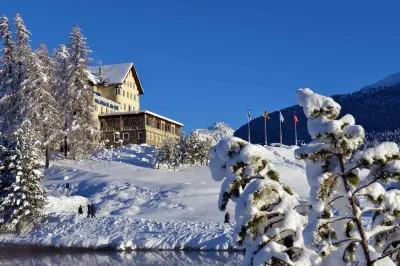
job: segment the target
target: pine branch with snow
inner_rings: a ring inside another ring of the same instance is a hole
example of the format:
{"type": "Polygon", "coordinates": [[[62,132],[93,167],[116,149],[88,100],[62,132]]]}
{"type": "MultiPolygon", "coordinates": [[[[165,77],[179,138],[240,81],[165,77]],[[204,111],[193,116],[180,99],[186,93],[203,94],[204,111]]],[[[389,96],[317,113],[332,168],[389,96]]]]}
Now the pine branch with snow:
{"type": "MultiPolygon", "coordinates": [[[[353,154],[363,144],[364,132],[362,127],[355,124],[355,120],[350,114],[338,119],[341,108],[332,98],[319,95],[308,89],[301,89],[297,91],[298,101],[308,119],[308,129],[313,141],[295,151],[296,158],[305,160],[307,164],[307,174],[310,187],[310,201],[312,208],[309,215],[308,224],[304,231],[304,237],[306,245],[318,252],[323,258],[325,265],[384,265],[395,265],[389,259],[388,252],[395,252],[391,247],[398,241],[398,223],[397,216],[399,212],[400,201],[398,189],[385,187],[384,183],[391,181],[397,183],[400,175],[399,149],[395,143],[383,143],[373,148],[353,154]],[[372,228],[368,230],[362,226],[362,214],[369,211],[374,211],[372,228]],[[360,169],[366,169],[370,171],[366,179],[360,180],[360,169]],[[363,207],[361,203],[364,198],[374,207],[363,207]]],[[[393,249],[398,248],[395,244],[393,249]]]]}
{"type": "Polygon", "coordinates": [[[268,160],[268,153],[264,147],[248,143],[238,138],[230,137],[219,142],[211,151],[212,157],[210,164],[211,175],[215,181],[223,181],[219,198],[219,210],[224,211],[230,200],[236,203],[235,215],[236,221],[234,236],[238,245],[247,249],[243,265],[295,265],[315,265],[319,263],[318,256],[313,252],[303,248],[302,230],[307,222],[306,211],[300,205],[298,196],[286,185],[279,181],[279,174],[268,160]]]}

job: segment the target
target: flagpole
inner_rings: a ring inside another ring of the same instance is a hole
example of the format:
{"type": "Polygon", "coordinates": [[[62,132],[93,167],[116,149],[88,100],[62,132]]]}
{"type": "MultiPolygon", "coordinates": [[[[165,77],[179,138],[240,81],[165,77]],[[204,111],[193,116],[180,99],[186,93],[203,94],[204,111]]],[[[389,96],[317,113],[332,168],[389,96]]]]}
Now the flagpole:
{"type": "Polygon", "coordinates": [[[250,134],[250,118],[248,118],[248,142],[251,143],[250,134]]]}
{"type": "Polygon", "coordinates": [[[295,144],[297,147],[297,124],[298,123],[294,122],[295,126],[295,144]]]}
{"type": "MultiPolygon", "coordinates": [[[[280,143],[282,147],[282,127],[281,123],[282,125],[282,121],[281,117],[279,119],[280,123],[280,143]]],[[[280,112],[280,117],[281,115],[281,114],[280,112]]]]}
{"type": "Polygon", "coordinates": [[[265,135],[265,144],[267,147],[267,124],[266,126],[267,122],[266,120],[268,119],[265,117],[264,116],[264,121],[265,121],[264,125],[265,135]]]}

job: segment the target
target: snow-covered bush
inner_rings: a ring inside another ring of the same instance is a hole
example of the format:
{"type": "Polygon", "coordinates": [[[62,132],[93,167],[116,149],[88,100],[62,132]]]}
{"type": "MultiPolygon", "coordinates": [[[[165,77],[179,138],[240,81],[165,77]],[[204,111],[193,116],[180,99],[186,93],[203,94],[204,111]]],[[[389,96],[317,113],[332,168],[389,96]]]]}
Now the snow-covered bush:
{"type": "Polygon", "coordinates": [[[202,139],[200,138],[198,133],[196,132],[191,132],[188,137],[186,141],[187,141],[187,150],[188,154],[187,158],[190,165],[195,166],[199,165],[200,166],[208,165],[209,162],[211,158],[210,151],[212,147],[211,144],[211,140],[206,138],[207,139],[202,139]]]}
{"type": "Polygon", "coordinates": [[[46,198],[45,190],[41,187],[40,182],[43,178],[43,174],[38,169],[39,165],[38,153],[30,133],[18,131],[10,138],[3,139],[0,144],[0,186],[1,190],[0,197],[0,225],[5,226],[10,225],[14,225],[21,221],[32,221],[41,215],[40,209],[44,207],[46,198]]]}
{"type": "Polygon", "coordinates": [[[303,248],[302,230],[307,222],[306,210],[299,202],[299,198],[287,185],[280,183],[278,173],[268,161],[267,151],[263,146],[250,144],[238,138],[230,137],[219,142],[211,151],[212,157],[210,164],[211,175],[215,181],[223,181],[218,204],[220,210],[224,211],[230,199],[237,204],[235,212],[236,224],[234,232],[234,237],[238,245],[244,247],[246,251],[244,265],[315,265],[319,263],[317,254],[303,248]]]}
{"type": "Polygon", "coordinates": [[[337,120],[342,107],[331,98],[322,96],[308,89],[301,89],[296,92],[298,101],[308,119],[308,129],[313,141],[295,151],[296,158],[305,160],[307,164],[307,175],[310,188],[310,198],[311,208],[308,220],[308,224],[303,234],[306,245],[316,251],[323,257],[324,265],[394,265],[390,259],[398,247],[399,240],[398,231],[400,208],[400,192],[392,186],[384,185],[390,181],[397,183],[400,177],[399,149],[395,143],[384,143],[357,153],[353,156],[354,152],[362,145],[364,136],[364,129],[355,123],[354,117],[348,114],[337,120]],[[373,211],[373,223],[370,229],[364,228],[362,222],[363,213],[373,211]],[[362,181],[360,175],[360,169],[366,169],[370,172],[362,181]],[[372,208],[361,204],[367,200],[372,208]]]}

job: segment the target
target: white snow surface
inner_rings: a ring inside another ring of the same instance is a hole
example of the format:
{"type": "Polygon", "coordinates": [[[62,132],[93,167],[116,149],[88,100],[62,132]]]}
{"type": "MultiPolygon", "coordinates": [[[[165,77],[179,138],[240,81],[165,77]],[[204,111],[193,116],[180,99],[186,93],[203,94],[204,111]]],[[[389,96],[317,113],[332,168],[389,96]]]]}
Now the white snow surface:
{"type": "Polygon", "coordinates": [[[164,250],[178,250],[187,249],[210,250],[228,250],[234,248],[231,237],[232,231],[232,227],[221,223],[178,221],[159,221],[147,219],[134,219],[127,217],[100,217],[93,219],[87,218],[83,215],[75,215],[53,214],[42,220],[42,223],[35,226],[29,231],[17,237],[13,236],[0,237],[0,243],[13,243],[35,245],[40,245],[62,247],[81,247],[95,249],[110,248],[120,250],[139,250],[143,249],[164,250]]]}
{"type": "MultiPolygon", "coordinates": [[[[111,85],[112,84],[122,84],[125,79],[125,78],[129,71],[132,67],[133,63],[125,63],[121,64],[105,65],[102,66],[103,72],[103,81],[107,84],[111,85]]],[[[100,66],[89,66],[89,70],[91,73],[92,82],[96,83],[96,84],[100,81],[99,78],[99,70],[100,66]]]]}
{"type": "MultiPolygon", "coordinates": [[[[153,169],[154,148],[145,146],[132,145],[111,150],[101,149],[94,152],[92,158],[87,160],[75,161],[59,158],[51,162],[51,167],[45,171],[45,179],[43,183],[49,191],[48,203],[43,211],[48,215],[43,221],[17,238],[0,235],[0,242],[54,246],[68,246],[98,248],[102,247],[123,248],[129,247],[155,249],[185,248],[202,249],[217,249],[221,250],[233,248],[231,237],[232,227],[222,224],[225,215],[218,210],[218,197],[221,184],[212,180],[209,167],[195,167],[179,169],[177,171],[153,169]],[[86,206],[88,202],[95,204],[97,218],[86,218],[86,206]],[[83,206],[84,216],[77,215],[79,205],[83,206]],[[68,181],[70,189],[65,188],[68,181]]],[[[309,189],[306,179],[304,163],[294,160],[293,150],[283,147],[266,147],[266,152],[281,177],[281,181],[287,184],[302,198],[308,197],[309,189]]],[[[231,215],[231,222],[234,222],[234,204],[228,204],[227,210],[231,215]]]]}
{"type": "Polygon", "coordinates": [[[198,134],[200,140],[211,140],[211,142],[212,146],[216,145],[220,140],[229,137],[233,136],[234,132],[234,130],[226,124],[223,122],[216,122],[214,125],[205,129],[196,129],[191,132],[198,134]]]}

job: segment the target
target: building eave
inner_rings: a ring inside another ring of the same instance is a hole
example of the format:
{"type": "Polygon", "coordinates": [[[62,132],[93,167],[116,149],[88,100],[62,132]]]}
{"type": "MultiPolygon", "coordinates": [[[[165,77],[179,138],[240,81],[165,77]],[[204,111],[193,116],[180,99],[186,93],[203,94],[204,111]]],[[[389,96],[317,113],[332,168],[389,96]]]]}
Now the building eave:
{"type": "Polygon", "coordinates": [[[99,115],[99,117],[118,116],[124,115],[143,114],[148,114],[159,118],[169,122],[173,123],[182,127],[185,126],[181,123],[163,116],[157,114],[147,110],[142,110],[140,111],[134,111],[122,112],[104,113],[99,115]]]}

